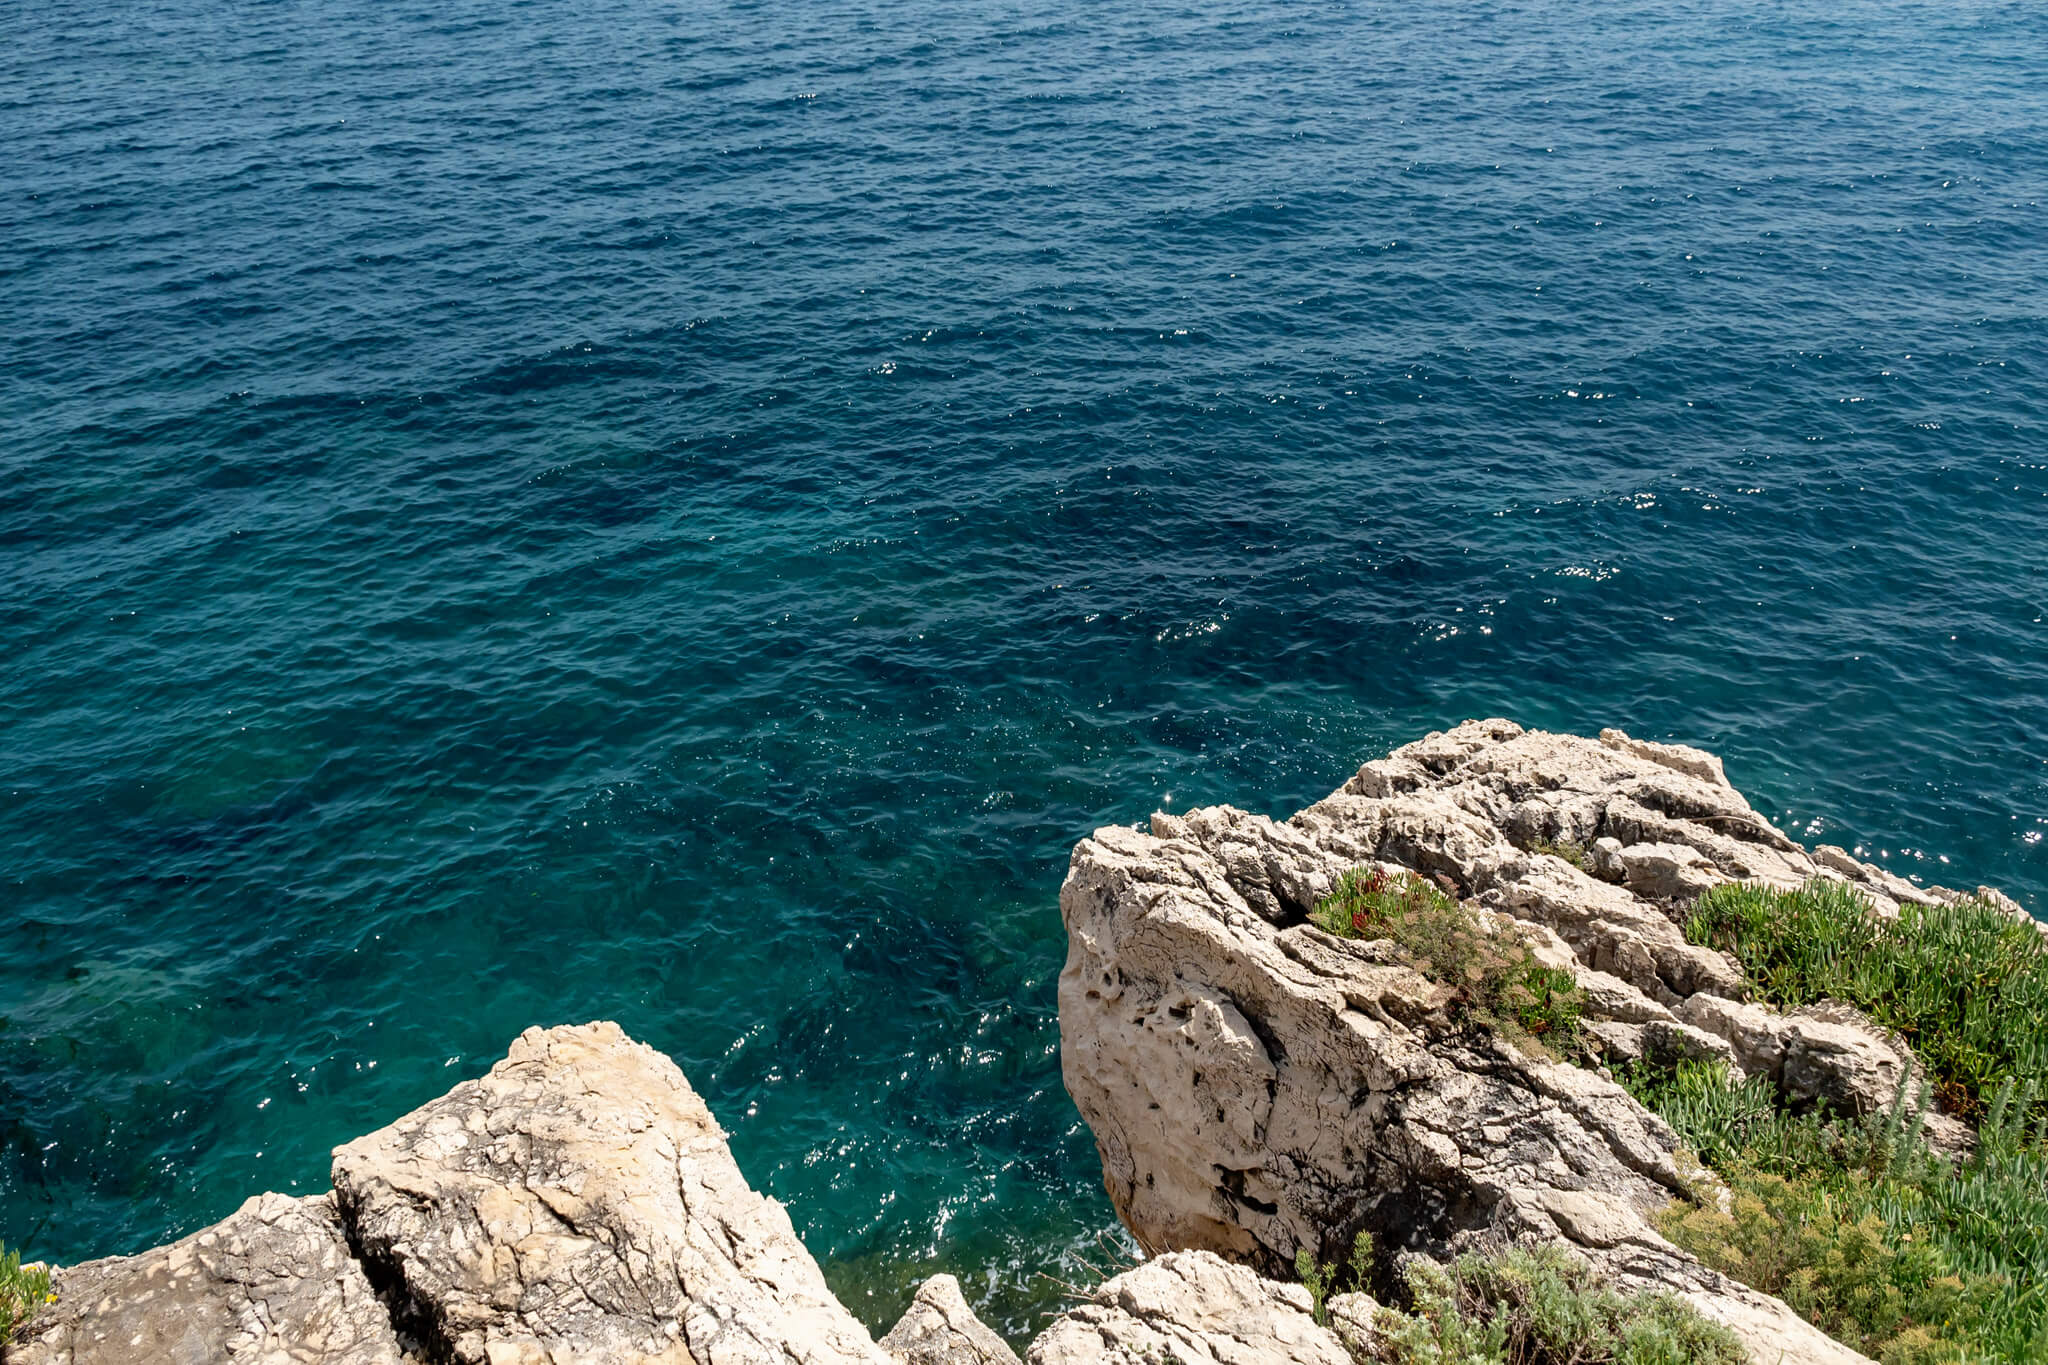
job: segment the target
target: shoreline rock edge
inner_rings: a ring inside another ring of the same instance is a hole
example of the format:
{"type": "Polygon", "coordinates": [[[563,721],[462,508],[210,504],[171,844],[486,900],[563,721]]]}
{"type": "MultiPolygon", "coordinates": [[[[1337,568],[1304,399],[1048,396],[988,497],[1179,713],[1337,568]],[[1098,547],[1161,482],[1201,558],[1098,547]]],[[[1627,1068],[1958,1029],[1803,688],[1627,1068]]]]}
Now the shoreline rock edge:
{"type": "Polygon", "coordinates": [[[1280,822],[1224,805],[1153,817],[1149,831],[1109,826],[1076,845],[1060,898],[1070,951],[1059,981],[1063,1079],[1095,1136],[1111,1204],[1147,1253],[1202,1249],[1284,1278],[1299,1251],[1338,1264],[1361,1232],[1383,1249],[1443,1256],[1508,1242],[1563,1245],[1622,1287],[1674,1292],[1735,1332],[1757,1359],[1793,1365],[1846,1365],[1867,1360],[1772,1299],[1706,1267],[1659,1235],[1650,1218],[1701,1173],[1682,1169],[1675,1134],[1598,1072],[1521,1051],[1493,1033],[1466,1027],[1443,1007],[1452,993],[1370,943],[1333,937],[1307,919],[1343,872],[1367,864],[1432,878],[1485,918],[1513,922],[1545,965],[1570,968],[1585,990],[1588,1027],[1619,1060],[1659,1050],[1719,1058],[1796,1092],[1867,1110],[1889,1102],[1913,1057],[1854,1011],[1824,1008],[1782,1016],[1742,1001],[1742,976],[1730,959],[1685,941],[1677,913],[1695,895],[1728,881],[1792,888],[1817,877],[1853,884],[1881,915],[1963,893],[1917,886],[1834,848],[1809,852],[1748,805],[1711,754],[1604,730],[1598,740],[1529,730],[1498,719],[1468,722],[1369,761],[1335,793],[1280,822]]]}
{"type": "MultiPolygon", "coordinates": [[[[1333,794],[1280,822],[1225,806],[1154,815],[1149,831],[1110,826],[1077,843],[1059,899],[1070,950],[1058,982],[1064,1082],[1096,1138],[1110,1201],[1149,1259],[1078,1296],[1028,1347],[1031,1365],[1178,1359],[1234,1365],[1348,1365],[1373,1335],[1373,1301],[1363,1293],[1332,1298],[1323,1322],[1290,1272],[1297,1251],[1334,1262],[1363,1231],[1385,1249],[1439,1256],[1511,1242],[1565,1246],[1620,1287],[1665,1289],[1734,1330],[1759,1362],[1824,1365],[1866,1361],[1771,1299],[1711,1271],[1658,1235],[1650,1217],[1695,1179],[1668,1128],[1601,1073],[1538,1056],[1450,1018],[1445,990],[1373,944],[1336,938],[1308,923],[1308,912],[1344,870],[1369,863],[1434,879],[1488,921],[1513,922],[1545,964],[1570,968],[1585,992],[1587,1027],[1610,1057],[1713,1055],[1798,1097],[1864,1110],[1886,1103],[1918,1065],[1909,1048],[1844,1006],[1779,1013],[1745,1002],[1733,963],[1685,941],[1678,918],[1689,899],[1726,880],[1792,887],[1815,877],[1853,884],[1881,916],[1964,893],[1910,883],[1834,847],[1803,848],[1748,805],[1712,754],[1608,731],[1588,740],[1487,719],[1431,735],[1365,764],[1333,794]]],[[[254,1196],[223,1221],[162,1247],[55,1270],[57,1296],[0,1355],[0,1365],[89,1365],[146,1360],[274,1365],[1022,1365],[1008,1344],[976,1319],[952,1275],[933,1275],[880,1342],[835,1299],[781,1205],[747,1185],[712,1114],[672,1060],[600,1022],[525,1031],[488,1073],[335,1150],[329,1194],[254,1196]]],[[[1931,1136],[1959,1148],[1973,1135],[1951,1122],[1931,1136]]],[[[2023,919],[2017,903],[1981,887],[1976,895],[2023,919]]]]}

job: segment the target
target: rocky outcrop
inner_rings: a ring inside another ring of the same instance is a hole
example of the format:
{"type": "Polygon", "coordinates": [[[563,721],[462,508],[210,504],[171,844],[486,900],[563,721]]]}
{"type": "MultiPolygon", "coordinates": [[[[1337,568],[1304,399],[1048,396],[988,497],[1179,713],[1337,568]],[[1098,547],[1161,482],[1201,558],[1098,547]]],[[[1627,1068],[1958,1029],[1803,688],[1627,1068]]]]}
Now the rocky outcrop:
{"type": "Polygon", "coordinates": [[[1205,1251],[1166,1253],[1103,1283],[1080,1305],[1066,1312],[1033,1342],[1027,1357],[1029,1365],[1148,1365],[1177,1360],[1187,1365],[1352,1365],[1352,1357],[1335,1332],[1314,1322],[1309,1292],[1298,1285],[1276,1283],[1205,1251]]]}
{"type": "Polygon", "coordinates": [[[1763,1358],[1793,1362],[1862,1361],[1774,1300],[1707,1269],[1656,1233],[1649,1218],[1701,1173],[1680,1169],[1672,1132],[1605,1076],[1520,1049],[1448,1011],[1453,992],[1404,965],[1385,944],[1336,939],[1305,920],[1343,871],[1367,863],[1429,876],[1499,921],[1511,921],[1585,982],[1593,1031],[1616,1049],[1761,1060],[1766,1075],[1815,1099],[1867,1096],[1912,1064],[1875,1032],[1836,1015],[1782,1018],[1738,1003],[1742,979],[1733,962],[1683,939],[1674,904],[1730,879],[1793,887],[1817,876],[1852,881],[1882,909],[1938,895],[1846,858],[1815,859],[1750,806],[1702,751],[1604,732],[1598,741],[1529,731],[1501,720],[1468,723],[1368,763],[1338,791],[1281,824],[1225,806],[1154,817],[1150,833],[1108,828],[1077,846],[1061,898],[1070,951],[1059,985],[1064,1080],[1096,1137],[1112,1202],[1147,1250],[1202,1249],[1283,1276],[1299,1250],[1340,1261],[1355,1236],[1438,1255],[1501,1238],[1570,1245],[1623,1287],[1667,1289],[1734,1329],[1763,1358]]]}
{"type": "MultiPolygon", "coordinates": [[[[35,1317],[27,1340],[3,1352],[8,1365],[94,1365],[143,1361],[332,1365],[669,1365],[893,1365],[894,1360],[832,1296],[781,1206],[746,1185],[711,1114],[671,1061],[607,1023],[526,1032],[490,1072],[334,1154],[335,1193],[305,1200],[263,1194],[222,1223],[162,1249],[58,1270],[58,1303],[35,1317]]],[[[928,1285],[918,1301],[978,1353],[905,1357],[999,1365],[1015,1359],[973,1316],[957,1293],[928,1285]]]]}
{"type": "Polygon", "coordinates": [[[956,1277],[942,1273],[928,1278],[916,1293],[912,1305],[879,1344],[883,1349],[905,1365],[1019,1365],[1017,1356],[1002,1339],[980,1322],[966,1303],[956,1277]]]}
{"type": "Polygon", "coordinates": [[[330,1196],[300,1199],[265,1193],[249,1200],[229,1219],[177,1242],[133,1256],[92,1261],[60,1270],[54,1279],[59,1302],[37,1314],[26,1337],[4,1352],[8,1365],[132,1365],[136,1362],[226,1362],[230,1365],[396,1365],[405,1359],[398,1336],[358,1262],[352,1257],[330,1196]]]}
{"type": "Polygon", "coordinates": [[[781,1207],[750,1189],[725,1146],[724,1135],[673,1062],[606,1023],[577,1029],[529,1030],[492,1070],[380,1131],[336,1149],[333,1169],[336,1200],[364,1259],[390,1288],[406,1325],[461,1365],[510,1365],[515,1362],[857,1361],[885,1365],[889,1358],[832,1296],[781,1207]]]}
{"type": "MultiPolygon", "coordinates": [[[[1306,921],[1340,875],[1359,864],[1414,871],[1459,896],[1492,932],[1513,931],[1541,964],[1571,969],[1583,991],[1588,1029],[1610,1057],[1709,1056],[1780,1086],[1792,1100],[1868,1114],[1921,1080],[1911,1048],[1834,1003],[1782,1014],[1743,1001],[1735,964],[1685,940],[1675,915],[1700,892],[1736,878],[1790,887],[1817,876],[1854,884],[1882,914],[1959,893],[1914,885],[1828,846],[1807,852],[1747,805],[1711,754],[1607,731],[1590,741],[1484,720],[1404,746],[1284,823],[1224,806],[1155,816],[1149,832],[1110,827],[1078,846],[1060,899],[1070,950],[1059,984],[1064,1079],[1095,1134],[1115,1210],[1153,1258],[1084,1295],[1031,1345],[1031,1365],[1180,1361],[1190,1365],[1347,1365],[1374,1358],[1400,1328],[1363,1291],[1330,1299],[1319,1323],[1308,1291],[1288,1280],[1298,1252],[1337,1263],[1369,1232],[1396,1278],[1403,1258],[1532,1241],[1567,1246],[1621,1287],[1675,1292],[1778,1365],[1847,1365],[1864,1360],[1769,1299],[1706,1268],[1658,1235],[1650,1216],[1712,1176],[1684,1163],[1671,1131],[1601,1072],[1566,1064],[1459,1016],[1454,991],[1415,969],[1387,943],[1337,939],[1306,921]]],[[[490,1072],[334,1153],[332,1193],[311,1198],[259,1195],[223,1222],[163,1248],[57,1270],[57,1293],[0,1365],[102,1365],[130,1361],[316,1365],[1020,1365],[1011,1348],[976,1319],[951,1275],[933,1276],[879,1345],[833,1297],[780,1205],[748,1187],[709,1111],[670,1060],[600,1023],[526,1032],[490,1072]]],[[[1936,1119],[1935,1140],[1961,1146],[1968,1129],[1936,1119]]]]}

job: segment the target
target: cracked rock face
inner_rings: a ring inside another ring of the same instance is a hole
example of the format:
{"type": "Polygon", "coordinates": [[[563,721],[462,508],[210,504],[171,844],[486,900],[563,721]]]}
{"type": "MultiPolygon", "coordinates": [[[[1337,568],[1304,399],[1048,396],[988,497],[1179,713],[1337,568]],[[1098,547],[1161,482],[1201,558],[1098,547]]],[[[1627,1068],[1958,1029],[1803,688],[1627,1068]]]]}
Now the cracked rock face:
{"type": "Polygon", "coordinates": [[[780,1204],[749,1189],[708,1110],[670,1059],[627,1038],[615,1024],[528,1030],[489,1073],[334,1153],[335,1198],[366,1262],[379,1272],[405,1323],[437,1352],[467,1365],[630,1365],[634,1363],[862,1362],[889,1365],[890,1359],[832,1296],[780,1204]]]}
{"type": "Polygon", "coordinates": [[[1352,1365],[1352,1357],[1332,1331],[1313,1322],[1309,1292],[1298,1285],[1276,1283],[1204,1251],[1165,1254],[1101,1284],[1086,1303],[1067,1311],[1031,1344],[1028,1365],[1153,1365],[1178,1360],[1188,1365],[1352,1365]]]}
{"type": "Polygon", "coordinates": [[[133,1256],[98,1260],[59,1270],[53,1280],[60,1300],[33,1319],[27,1339],[5,1349],[8,1365],[129,1365],[144,1361],[194,1365],[217,1362],[239,1365],[397,1365],[405,1358],[388,1317],[347,1245],[330,1196],[299,1199],[266,1193],[252,1198],[226,1220],[177,1242],[133,1256]]]}
{"type": "MultiPolygon", "coordinates": [[[[1340,1261],[1360,1230],[1384,1245],[1443,1254],[1499,1236],[1570,1245],[1623,1286],[1673,1291],[1732,1328],[1765,1360],[1862,1361],[1774,1300],[1711,1271],[1660,1237],[1648,1219],[1685,1188],[1669,1127],[1598,1073],[1528,1055],[1448,1014],[1450,992],[1398,962],[1387,945],[1337,939],[1304,922],[1311,906],[1347,868],[1370,862],[1429,875],[1492,914],[1509,918],[1585,980],[1595,1034],[1733,1059],[1732,1034],[1753,1045],[1757,1020],[1687,1003],[1738,996],[1741,976],[1730,960],[1684,941],[1668,900],[1735,878],[1791,887],[1817,876],[1854,881],[1883,906],[1931,894],[1861,866],[1818,863],[1749,806],[1709,754],[1607,732],[1598,740],[1525,731],[1506,721],[1480,721],[1429,737],[1364,766],[1342,789],[1281,824],[1225,806],[1155,818],[1150,834],[1109,827],[1077,846],[1060,900],[1070,948],[1059,986],[1064,1081],[1096,1137],[1109,1193],[1122,1219],[1148,1250],[1203,1249],[1285,1276],[1298,1249],[1340,1261]],[[1592,851],[1575,862],[1530,848],[1569,844],[1592,851]]],[[[1812,1068],[1871,1066],[1870,1052],[1847,1046],[1801,1052],[1812,1068]]],[[[1800,1082],[1823,1094],[1826,1081],[1799,1071],[1800,1082]]]]}
{"type": "Polygon", "coordinates": [[[334,1153],[334,1193],[306,1199],[261,1194],[223,1222],[163,1248],[57,1270],[58,1303],[39,1310],[20,1340],[0,1352],[4,1365],[449,1365],[1017,1365],[1013,1352],[975,1318],[949,1275],[929,1280],[883,1350],[832,1295],[781,1206],[748,1187],[708,1110],[672,1062],[608,1023],[527,1031],[489,1073],[334,1153]]]}

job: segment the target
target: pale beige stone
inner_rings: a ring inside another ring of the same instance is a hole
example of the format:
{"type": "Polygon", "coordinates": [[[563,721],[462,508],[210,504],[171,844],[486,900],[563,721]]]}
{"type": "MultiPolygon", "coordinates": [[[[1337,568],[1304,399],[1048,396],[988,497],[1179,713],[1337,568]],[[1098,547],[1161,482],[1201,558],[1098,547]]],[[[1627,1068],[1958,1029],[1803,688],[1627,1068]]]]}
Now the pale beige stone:
{"type": "Polygon", "coordinates": [[[707,1108],[668,1058],[627,1038],[614,1023],[526,1031],[492,1070],[385,1128],[335,1150],[336,1198],[364,1256],[400,1287],[411,1323],[440,1352],[466,1365],[762,1365],[893,1364],[831,1294],[780,1205],[748,1188],[707,1108]]]}
{"type": "Polygon", "coordinates": [[[1866,1114],[1887,1110],[1903,1096],[1906,1104],[1916,1103],[1918,1085],[1924,1073],[1910,1049],[1852,1007],[1829,1001],[1790,1012],[1782,1018],[1783,1058],[1779,1077],[1787,1094],[1799,1101],[1821,1101],[1841,1113],[1866,1114]]]}
{"type": "Polygon", "coordinates": [[[1642,843],[1625,846],[1614,856],[1620,867],[1625,885],[1638,895],[1659,900],[1692,899],[1728,880],[1701,852],[1686,845],[1667,843],[1642,843]]]}
{"type": "Polygon", "coordinates": [[[1031,1365],[1156,1365],[1176,1359],[1186,1365],[1353,1365],[1352,1357],[1335,1333],[1313,1321],[1309,1293],[1299,1285],[1275,1283],[1206,1252],[1177,1252],[1151,1260],[1102,1284],[1086,1302],[1062,1314],[1032,1344],[1026,1356],[1031,1365]]]}
{"type": "Polygon", "coordinates": [[[330,1197],[253,1196],[230,1218],[174,1243],[131,1256],[98,1260],[60,1269],[53,1276],[59,1301],[36,1314],[25,1337],[2,1351],[9,1365],[132,1365],[140,1361],[178,1365],[398,1365],[403,1358],[393,1325],[347,1246],[330,1197]]]}
{"type": "Polygon", "coordinates": [[[1700,749],[1685,745],[1660,743],[1635,739],[1618,729],[1608,728],[1601,731],[1599,737],[1603,745],[1643,758],[1719,786],[1729,787],[1721,758],[1700,749]]]}
{"type": "Polygon", "coordinates": [[[980,1321],[966,1302],[957,1279],[949,1274],[933,1275],[920,1286],[909,1309],[878,1345],[903,1365],[1019,1365],[1018,1358],[1005,1341],[980,1321]]]}

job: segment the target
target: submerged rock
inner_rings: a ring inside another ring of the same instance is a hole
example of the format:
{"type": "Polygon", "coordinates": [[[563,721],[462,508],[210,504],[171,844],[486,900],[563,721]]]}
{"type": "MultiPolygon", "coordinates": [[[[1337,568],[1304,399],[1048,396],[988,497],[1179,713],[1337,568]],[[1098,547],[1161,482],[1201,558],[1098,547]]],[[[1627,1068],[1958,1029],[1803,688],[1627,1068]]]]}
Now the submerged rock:
{"type": "Polygon", "coordinates": [[[1865,1092],[1885,1075],[1880,1058],[1819,1019],[1758,1025],[1737,1004],[1742,977],[1731,960],[1685,941],[1666,901],[1735,878],[1788,887],[1844,871],[1819,864],[1748,805],[1707,754],[1606,732],[1597,742],[1484,720],[1427,738],[1366,765],[1342,789],[1281,824],[1225,806],[1155,818],[1151,834],[1108,827],[1076,847],[1061,898],[1070,951],[1059,985],[1064,1080],[1096,1137],[1109,1194],[1124,1222],[1148,1251],[1202,1249],[1284,1276],[1299,1251],[1338,1262],[1361,1232],[1385,1246],[1442,1255],[1504,1239],[1569,1245],[1622,1287],[1669,1290],[1733,1329],[1762,1358],[1794,1363],[1863,1361],[1776,1301],[1706,1267],[1659,1236],[1649,1220],[1697,1174],[1679,1169],[1674,1133],[1614,1083],[1454,1018],[1452,992],[1386,954],[1386,945],[1339,939],[1306,922],[1308,910],[1345,870],[1363,863],[1411,870],[1524,927],[1585,979],[1592,1032],[1618,1046],[1734,1060],[1757,1032],[1777,1039],[1773,1073],[1824,1097],[1865,1092]],[[1561,856],[1605,840],[1604,857],[1561,856]]]}

